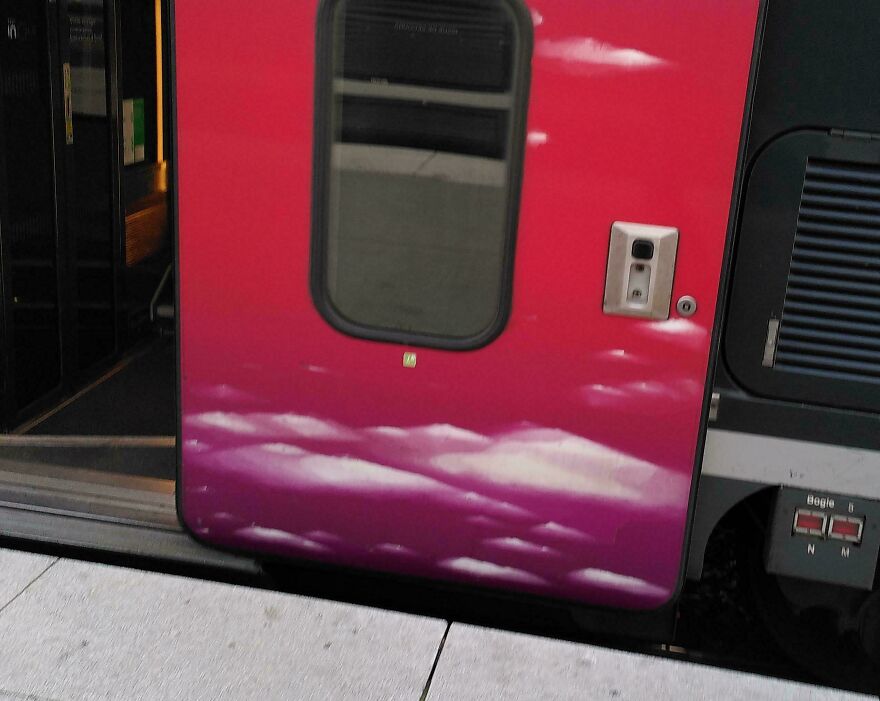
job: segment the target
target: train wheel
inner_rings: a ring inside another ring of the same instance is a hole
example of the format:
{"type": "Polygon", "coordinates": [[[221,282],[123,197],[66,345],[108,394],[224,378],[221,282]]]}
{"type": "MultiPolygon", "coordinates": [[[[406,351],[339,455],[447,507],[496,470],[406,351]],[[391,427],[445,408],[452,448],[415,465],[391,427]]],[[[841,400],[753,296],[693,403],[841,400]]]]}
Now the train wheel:
{"type": "Polygon", "coordinates": [[[880,670],[880,591],[875,591],[867,600],[861,610],[859,619],[860,627],[859,633],[863,648],[875,669],[880,670]]]}

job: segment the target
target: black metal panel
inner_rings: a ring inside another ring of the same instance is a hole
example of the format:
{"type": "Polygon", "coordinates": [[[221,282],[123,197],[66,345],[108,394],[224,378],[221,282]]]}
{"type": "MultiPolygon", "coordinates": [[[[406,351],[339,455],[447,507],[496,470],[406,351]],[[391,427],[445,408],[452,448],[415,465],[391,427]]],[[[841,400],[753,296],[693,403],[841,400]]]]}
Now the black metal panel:
{"type": "Polygon", "coordinates": [[[721,394],[717,419],[709,427],[735,431],[833,445],[839,445],[880,451],[880,415],[870,413],[774,399],[759,398],[738,386],[729,376],[725,365],[720,365],[716,376],[714,389],[721,394]]]}
{"type": "Polygon", "coordinates": [[[756,159],[747,186],[724,350],[732,373],[750,391],[759,396],[794,400],[840,408],[880,411],[880,179],[880,142],[802,130],[774,140],[756,159]]]}
{"type": "Polygon", "coordinates": [[[716,427],[763,434],[880,449],[880,389],[861,361],[873,366],[879,340],[872,328],[880,273],[865,262],[880,242],[863,230],[873,231],[875,215],[880,222],[880,204],[872,198],[880,150],[869,134],[880,134],[880,16],[874,0],[830,3],[824,0],[768,0],[767,19],[759,50],[760,61],[752,113],[747,130],[747,183],[736,209],[737,225],[731,283],[726,312],[721,361],[714,383],[722,401],[716,427]],[[858,164],[865,182],[824,176],[821,161],[858,164]],[[774,368],[763,367],[769,320],[780,320],[778,343],[771,354],[774,368]],[[820,363],[835,359],[856,364],[844,366],[848,377],[831,375],[836,369],[817,365],[817,350],[820,363]],[[813,170],[804,189],[808,158],[813,159],[813,170]]]}
{"type": "Polygon", "coordinates": [[[8,373],[4,385],[8,404],[5,422],[13,421],[18,413],[55,390],[60,383],[61,369],[58,285],[57,224],[55,194],[55,167],[52,142],[53,108],[50,57],[50,28],[48,4],[29,2],[25,0],[6,0],[1,7],[4,32],[0,33],[0,93],[4,147],[2,161],[5,185],[2,211],[0,215],[4,280],[4,346],[1,350],[8,373]]]}
{"type": "Polygon", "coordinates": [[[880,43],[880,12],[876,0],[847,0],[843,3],[824,0],[769,0],[767,21],[761,49],[761,56],[748,151],[749,161],[769,143],[780,135],[796,129],[813,128],[823,129],[842,128],[867,132],[880,132],[880,43]]]}
{"type": "Polygon", "coordinates": [[[871,591],[873,586],[880,548],[880,503],[865,499],[854,499],[847,496],[793,489],[780,489],[777,496],[767,548],[767,571],[773,574],[841,585],[871,591]],[[858,540],[835,538],[831,531],[830,521],[835,518],[858,520],[863,524],[858,540]],[[822,519],[822,528],[812,533],[796,528],[795,515],[799,510],[822,519]]]}

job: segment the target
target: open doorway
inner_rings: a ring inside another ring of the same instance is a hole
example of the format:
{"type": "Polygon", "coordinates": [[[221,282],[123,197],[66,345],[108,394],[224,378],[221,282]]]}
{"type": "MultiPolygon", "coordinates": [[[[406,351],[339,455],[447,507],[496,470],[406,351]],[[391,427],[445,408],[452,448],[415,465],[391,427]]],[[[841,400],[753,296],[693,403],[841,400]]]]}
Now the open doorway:
{"type": "Polygon", "coordinates": [[[176,396],[174,317],[169,75],[169,11],[165,0],[0,0],[4,30],[0,38],[0,393],[0,502],[135,522],[175,524],[173,497],[175,466],[176,396]]]}

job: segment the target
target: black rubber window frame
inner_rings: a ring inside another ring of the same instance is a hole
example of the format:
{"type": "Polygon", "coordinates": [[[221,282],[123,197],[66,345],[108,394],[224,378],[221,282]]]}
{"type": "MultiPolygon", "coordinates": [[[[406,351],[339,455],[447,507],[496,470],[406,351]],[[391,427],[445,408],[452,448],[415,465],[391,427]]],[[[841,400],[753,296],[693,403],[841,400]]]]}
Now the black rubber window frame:
{"type": "Polygon", "coordinates": [[[344,334],[357,338],[400,345],[459,351],[477,350],[489,344],[502,334],[509,320],[512,307],[514,264],[524,166],[527,115],[531,82],[531,64],[534,41],[534,30],[530,12],[522,0],[498,0],[507,6],[514,18],[517,46],[513,69],[513,99],[509,134],[507,200],[502,276],[497,312],[490,326],[478,334],[467,337],[444,336],[368,326],[352,321],[339,312],[333,304],[326,284],[327,234],[332,137],[330,113],[334,106],[333,94],[334,38],[333,26],[336,9],[347,0],[321,0],[317,22],[314,117],[312,218],[310,262],[310,290],[314,305],[327,323],[344,334]]]}

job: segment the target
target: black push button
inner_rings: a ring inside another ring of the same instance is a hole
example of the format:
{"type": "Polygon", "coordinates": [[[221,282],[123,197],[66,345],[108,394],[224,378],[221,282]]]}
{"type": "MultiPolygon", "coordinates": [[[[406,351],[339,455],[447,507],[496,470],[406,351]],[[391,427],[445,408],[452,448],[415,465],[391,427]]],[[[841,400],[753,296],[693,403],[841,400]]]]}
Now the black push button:
{"type": "Polygon", "coordinates": [[[643,240],[638,240],[633,243],[632,250],[632,257],[639,260],[651,260],[654,255],[654,245],[651,241],[643,240]]]}

